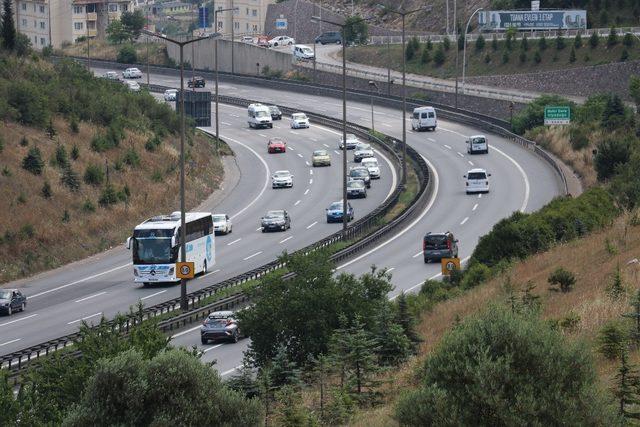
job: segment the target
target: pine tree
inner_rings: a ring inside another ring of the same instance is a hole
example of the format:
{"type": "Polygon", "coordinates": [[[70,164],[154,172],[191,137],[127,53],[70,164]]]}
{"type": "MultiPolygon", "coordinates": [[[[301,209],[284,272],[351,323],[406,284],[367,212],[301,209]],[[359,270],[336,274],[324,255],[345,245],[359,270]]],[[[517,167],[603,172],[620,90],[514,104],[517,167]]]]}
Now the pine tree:
{"type": "Polygon", "coordinates": [[[431,51],[433,49],[433,45],[432,41],[428,37],[425,47],[425,49],[431,51]]]}
{"type": "Polygon", "coordinates": [[[32,147],[29,151],[27,155],[23,158],[22,165],[23,168],[28,171],[35,175],[41,175],[43,171],[44,167],[44,162],[42,159],[42,155],[38,147],[32,147]]]}
{"type": "Polygon", "coordinates": [[[632,299],[630,303],[634,311],[630,313],[626,313],[621,316],[632,319],[634,323],[634,326],[631,332],[631,338],[634,342],[636,348],[640,348],[640,289],[632,299]]]}
{"type": "Polygon", "coordinates": [[[528,51],[529,49],[528,39],[526,35],[524,35],[521,40],[521,49],[524,51],[528,51]]]}
{"type": "Polygon", "coordinates": [[[443,39],[442,45],[445,51],[448,51],[450,48],[450,44],[451,42],[448,36],[445,36],[444,41],[443,39]]]}
{"type": "Polygon", "coordinates": [[[475,47],[476,51],[479,52],[483,50],[485,46],[485,38],[480,34],[476,40],[475,47]]]}
{"type": "Polygon", "coordinates": [[[426,64],[430,62],[431,60],[430,52],[429,50],[425,48],[422,53],[421,58],[421,62],[422,64],[426,64]]]}
{"type": "Polygon", "coordinates": [[[46,199],[48,199],[52,197],[52,190],[50,185],[48,181],[45,181],[41,190],[42,197],[46,199]]]}
{"type": "Polygon", "coordinates": [[[13,22],[12,0],[4,0],[3,4],[2,25],[0,26],[2,30],[1,35],[2,43],[2,47],[7,50],[11,51],[15,50],[16,46],[16,33],[14,21],[13,22]]]}
{"type": "Polygon", "coordinates": [[[597,33],[597,32],[594,31],[590,37],[589,39],[589,43],[592,49],[594,49],[598,46],[599,42],[599,37],[597,33]]]}
{"type": "Polygon", "coordinates": [[[558,35],[555,42],[556,48],[557,50],[561,50],[565,48],[565,39],[559,33],[558,35]]]}
{"type": "Polygon", "coordinates": [[[611,284],[607,287],[606,292],[609,297],[613,300],[618,300],[626,291],[625,286],[623,282],[621,270],[619,264],[617,264],[616,270],[611,284]]]}
{"type": "Polygon", "coordinates": [[[442,45],[440,45],[436,48],[433,59],[436,66],[440,66],[444,63],[446,59],[444,51],[442,45]]]}
{"type": "Polygon", "coordinates": [[[574,45],[575,49],[577,49],[581,48],[583,44],[582,41],[581,35],[579,33],[575,36],[574,41],[574,45]]]}
{"type": "Polygon", "coordinates": [[[272,383],[275,387],[279,387],[290,384],[293,385],[299,385],[301,373],[296,363],[289,358],[286,346],[280,345],[275,356],[272,360],[270,366],[271,370],[270,374],[272,383]]]}
{"type": "Polygon", "coordinates": [[[333,372],[333,367],[331,363],[331,358],[321,353],[317,358],[311,358],[311,369],[310,373],[311,379],[310,383],[317,385],[319,394],[320,419],[323,419],[325,415],[325,402],[330,378],[333,372]]]}
{"type": "Polygon", "coordinates": [[[544,35],[539,39],[538,43],[538,47],[540,51],[542,51],[546,50],[547,46],[547,41],[544,35]]]}
{"type": "Polygon", "coordinates": [[[411,341],[407,337],[403,328],[399,323],[397,316],[393,313],[391,304],[386,304],[377,312],[374,334],[380,346],[378,353],[380,364],[389,366],[398,364],[407,359],[413,350],[411,341]]]}
{"type": "Polygon", "coordinates": [[[617,31],[615,27],[611,27],[610,32],[607,39],[607,46],[611,47],[616,45],[618,42],[618,38],[617,31]]]}
{"type": "Polygon", "coordinates": [[[57,133],[53,124],[52,119],[50,119],[46,127],[45,131],[49,139],[53,139],[57,133]]]}
{"type": "Polygon", "coordinates": [[[640,397],[638,393],[638,388],[640,384],[640,378],[635,367],[629,364],[627,358],[627,353],[625,350],[621,355],[621,363],[615,378],[615,386],[613,393],[619,403],[619,414],[625,418],[634,419],[640,419],[640,412],[631,410],[629,407],[637,407],[640,403],[640,397]]]}
{"type": "Polygon", "coordinates": [[[412,348],[415,352],[418,343],[422,342],[421,338],[418,334],[415,329],[416,320],[409,312],[408,304],[405,293],[402,291],[396,300],[397,304],[397,322],[402,328],[405,335],[410,341],[412,344],[412,348]]]}
{"type": "Polygon", "coordinates": [[[78,146],[74,144],[71,151],[71,157],[74,161],[78,159],[80,156],[80,152],[78,146]]]}
{"type": "Polygon", "coordinates": [[[539,50],[537,50],[534,54],[534,60],[538,65],[541,62],[542,58],[539,50]]]}
{"type": "Polygon", "coordinates": [[[78,174],[72,169],[70,165],[66,165],[63,169],[61,180],[62,184],[69,188],[73,192],[79,191],[80,186],[80,180],[78,174]]]}
{"type": "Polygon", "coordinates": [[[576,56],[575,47],[572,47],[571,51],[570,52],[569,61],[570,63],[574,63],[576,60],[576,56]]]}
{"type": "Polygon", "coordinates": [[[491,44],[493,51],[497,51],[499,47],[499,45],[496,36],[494,35],[492,39],[492,43],[491,44]]]}
{"type": "Polygon", "coordinates": [[[269,367],[263,367],[259,372],[257,376],[257,380],[258,384],[260,399],[264,406],[265,423],[263,424],[267,427],[269,423],[269,417],[271,416],[272,404],[274,397],[274,392],[276,388],[273,385],[271,377],[271,371],[269,367]]]}
{"type": "Polygon", "coordinates": [[[258,381],[254,377],[254,372],[247,357],[244,357],[242,366],[237,370],[237,374],[233,376],[228,380],[226,381],[226,385],[230,388],[243,394],[247,398],[251,399],[257,397],[260,393],[258,381]]]}
{"type": "Polygon", "coordinates": [[[67,167],[69,164],[68,156],[66,150],[64,146],[59,144],[56,148],[55,155],[55,163],[56,163],[58,167],[63,168],[67,167]]]}

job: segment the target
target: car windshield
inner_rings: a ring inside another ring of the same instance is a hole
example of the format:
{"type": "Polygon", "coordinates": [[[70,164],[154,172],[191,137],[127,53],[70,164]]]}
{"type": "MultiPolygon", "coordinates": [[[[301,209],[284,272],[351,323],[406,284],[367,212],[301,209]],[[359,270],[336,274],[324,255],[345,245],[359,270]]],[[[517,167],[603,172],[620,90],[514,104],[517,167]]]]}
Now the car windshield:
{"type": "Polygon", "coordinates": [[[266,117],[270,115],[270,113],[268,113],[265,111],[256,111],[255,114],[256,117],[266,117]]]}
{"type": "Polygon", "coordinates": [[[358,188],[362,188],[364,187],[364,183],[362,181],[358,180],[354,181],[351,181],[348,185],[349,187],[358,188]]]}
{"type": "Polygon", "coordinates": [[[482,180],[486,179],[486,174],[483,172],[473,172],[468,174],[468,179],[471,180],[482,180]]]}
{"type": "Polygon", "coordinates": [[[267,216],[266,214],[265,219],[271,220],[278,219],[283,219],[284,217],[285,216],[281,213],[267,213],[267,216]]]}
{"type": "Polygon", "coordinates": [[[212,218],[213,218],[213,222],[225,222],[226,220],[226,216],[224,215],[213,215],[212,218]]]}
{"type": "Polygon", "coordinates": [[[167,264],[172,262],[171,238],[134,238],[133,250],[134,264],[167,264]]]}
{"type": "Polygon", "coordinates": [[[303,48],[302,51],[307,54],[311,54],[314,52],[309,48],[303,48]]]}
{"type": "Polygon", "coordinates": [[[220,327],[224,327],[228,324],[228,320],[227,319],[213,318],[215,319],[208,318],[206,322],[208,326],[220,327]]]}
{"type": "Polygon", "coordinates": [[[269,108],[272,113],[278,113],[280,112],[279,108],[275,106],[272,106],[270,107],[269,108]]]}
{"type": "Polygon", "coordinates": [[[376,160],[372,160],[364,159],[361,163],[367,167],[378,167],[378,164],[376,160]]]}
{"type": "Polygon", "coordinates": [[[0,299],[10,299],[11,295],[11,291],[1,290],[0,291],[0,299]]]}
{"type": "Polygon", "coordinates": [[[360,151],[366,150],[370,150],[371,148],[371,146],[369,144],[361,143],[357,145],[356,149],[360,151]]]}
{"type": "Polygon", "coordinates": [[[278,171],[276,172],[275,172],[274,176],[281,178],[285,177],[289,177],[290,176],[290,172],[286,171],[278,171]]]}
{"type": "Polygon", "coordinates": [[[316,156],[327,156],[328,154],[326,150],[316,150],[318,151],[314,151],[313,155],[316,156]]]}
{"type": "Polygon", "coordinates": [[[364,169],[354,169],[350,171],[350,175],[352,176],[361,177],[368,175],[368,171],[364,169]]]}
{"type": "Polygon", "coordinates": [[[347,140],[355,140],[357,139],[355,135],[353,134],[347,134],[346,136],[347,140]]]}
{"type": "Polygon", "coordinates": [[[298,114],[293,114],[292,118],[295,120],[305,120],[307,118],[305,114],[301,113],[296,113],[298,114]]]}

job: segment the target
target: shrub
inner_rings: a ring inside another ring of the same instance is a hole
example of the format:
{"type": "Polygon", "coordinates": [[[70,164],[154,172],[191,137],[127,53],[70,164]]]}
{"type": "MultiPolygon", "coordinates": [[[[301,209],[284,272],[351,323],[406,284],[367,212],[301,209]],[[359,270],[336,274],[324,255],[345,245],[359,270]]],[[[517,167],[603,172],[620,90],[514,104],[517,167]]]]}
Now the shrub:
{"type": "Polygon", "coordinates": [[[23,193],[25,192],[20,192],[16,200],[18,204],[25,204],[27,200],[26,199],[26,195],[23,193]]]}
{"type": "Polygon", "coordinates": [[[74,117],[72,117],[69,123],[70,128],[71,132],[75,133],[75,134],[79,133],[79,125],[77,119],[74,117]]]}
{"type": "Polygon", "coordinates": [[[533,58],[535,63],[538,64],[541,62],[542,58],[539,50],[537,50],[534,54],[534,58],[533,58]]]}
{"type": "Polygon", "coordinates": [[[451,294],[449,284],[443,281],[433,280],[426,280],[424,284],[420,287],[420,294],[425,296],[430,302],[437,302],[446,300],[450,298],[451,294]]]}
{"type": "Polygon", "coordinates": [[[420,60],[421,64],[426,64],[430,62],[431,60],[430,52],[429,50],[425,48],[422,53],[421,58],[420,60]]]}
{"type": "Polygon", "coordinates": [[[98,202],[102,207],[106,207],[110,205],[116,204],[118,201],[117,194],[112,184],[107,184],[103,190],[98,202]]]}
{"type": "Polygon", "coordinates": [[[70,219],[70,214],[68,210],[66,209],[65,209],[62,216],[61,220],[63,223],[67,223],[69,222],[71,218],[70,219]]]}
{"type": "Polygon", "coordinates": [[[602,116],[601,126],[608,130],[613,130],[621,127],[627,124],[627,116],[632,116],[632,112],[626,109],[619,95],[613,94],[608,97],[602,116]]]}
{"type": "Polygon", "coordinates": [[[566,44],[565,43],[565,39],[560,35],[559,35],[556,37],[555,44],[557,50],[561,50],[565,48],[566,44]]]}
{"type": "Polygon", "coordinates": [[[503,307],[495,306],[478,314],[469,316],[446,334],[418,372],[419,388],[404,393],[397,404],[395,414],[401,426],[462,425],[613,425],[619,421],[614,410],[600,392],[590,351],[578,340],[567,340],[557,331],[551,330],[546,323],[532,315],[514,313],[503,307]]]}
{"type": "Polygon", "coordinates": [[[597,33],[598,32],[593,32],[589,39],[589,43],[591,48],[594,49],[598,46],[599,42],[599,37],[597,33]]]}
{"type": "Polygon", "coordinates": [[[576,282],[575,275],[571,272],[561,267],[559,267],[549,276],[547,280],[549,284],[553,286],[558,285],[561,292],[565,293],[571,291],[576,282]]]}
{"type": "Polygon", "coordinates": [[[583,44],[581,35],[579,33],[575,36],[574,40],[574,44],[573,44],[575,49],[579,49],[581,48],[583,44]]]}
{"type": "Polygon", "coordinates": [[[443,39],[442,45],[445,51],[449,51],[451,42],[448,36],[445,36],[444,41],[443,39]]]}
{"type": "Polygon", "coordinates": [[[597,151],[594,161],[598,179],[600,181],[605,181],[612,177],[615,173],[617,168],[628,162],[631,154],[631,143],[628,138],[608,137],[597,145],[597,151]]]}
{"type": "Polygon", "coordinates": [[[148,139],[145,143],[145,149],[150,152],[155,151],[155,150],[161,143],[162,142],[158,135],[154,135],[154,136],[148,139]]]}
{"type": "Polygon", "coordinates": [[[527,59],[527,55],[526,55],[525,51],[521,51],[519,55],[519,59],[520,63],[526,63],[527,59]]]}
{"type": "Polygon", "coordinates": [[[499,45],[496,36],[494,35],[492,39],[492,44],[491,42],[492,49],[493,51],[497,51],[499,47],[499,45]]]}
{"type": "Polygon", "coordinates": [[[506,49],[503,53],[502,58],[502,63],[505,64],[509,62],[509,54],[507,50],[506,49]]]}
{"type": "Polygon", "coordinates": [[[140,158],[137,152],[134,148],[130,147],[126,151],[122,159],[123,163],[132,167],[136,167],[139,166],[140,162],[140,158]]]}
{"type": "Polygon", "coordinates": [[[464,289],[469,289],[475,287],[489,279],[491,275],[491,270],[486,265],[479,263],[475,263],[469,267],[465,273],[460,286],[464,289]]]}
{"type": "Polygon", "coordinates": [[[33,225],[28,223],[23,225],[20,229],[19,234],[24,238],[31,238],[35,236],[35,229],[33,225]]]}
{"type": "Polygon", "coordinates": [[[83,179],[86,184],[96,186],[100,186],[104,181],[105,175],[103,170],[100,166],[93,164],[89,164],[86,168],[83,179]]]}
{"type": "Polygon", "coordinates": [[[57,133],[54,126],[51,118],[50,118],[45,130],[46,133],[49,138],[49,139],[53,139],[57,133]]]}
{"type": "Polygon", "coordinates": [[[62,184],[69,188],[73,192],[79,191],[80,187],[80,180],[77,173],[72,169],[70,165],[67,165],[63,170],[61,180],[62,184]]]}
{"type": "Polygon", "coordinates": [[[79,148],[74,144],[71,151],[71,157],[73,161],[77,160],[80,156],[79,148]]]}
{"type": "Polygon", "coordinates": [[[22,165],[23,168],[28,171],[35,175],[41,175],[44,168],[44,164],[41,153],[38,147],[32,147],[29,151],[27,155],[23,158],[22,165]]]}
{"type": "Polygon", "coordinates": [[[598,350],[604,357],[610,360],[615,360],[620,358],[622,354],[626,349],[629,336],[628,332],[622,323],[616,320],[606,323],[599,332],[598,337],[598,350]]]}
{"type": "Polygon", "coordinates": [[[631,33],[625,33],[624,37],[622,42],[625,47],[632,47],[634,43],[634,39],[631,33]]]}
{"type": "Polygon", "coordinates": [[[28,145],[28,138],[27,140],[26,136],[23,136],[20,141],[20,146],[25,147],[28,145]]]}
{"type": "Polygon", "coordinates": [[[43,47],[42,52],[41,52],[43,57],[47,58],[53,55],[53,47],[50,45],[46,45],[48,46],[43,47]]]}
{"type": "Polygon", "coordinates": [[[484,62],[487,64],[491,62],[491,57],[489,53],[487,53],[484,58],[484,62]]]}
{"type": "Polygon", "coordinates": [[[55,155],[55,164],[60,167],[62,168],[66,167],[69,163],[67,152],[64,146],[59,144],[58,144],[56,148],[55,155]]]}
{"type": "Polygon", "coordinates": [[[117,62],[121,63],[130,64],[136,63],[138,61],[137,54],[135,48],[131,45],[123,45],[119,50],[117,56],[117,62]]]}
{"type": "Polygon", "coordinates": [[[618,38],[617,31],[615,27],[611,27],[610,32],[607,38],[607,46],[610,47],[614,46],[619,42],[618,38]]]}
{"type": "Polygon", "coordinates": [[[573,150],[577,151],[588,147],[590,142],[588,136],[588,132],[582,126],[574,125],[569,128],[569,139],[573,150]]]}
{"type": "Polygon", "coordinates": [[[8,177],[12,176],[12,174],[10,170],[7,166],[3,166],[2,172],[2,176],[8,177]]]}
{"type": "Polygon", "coordinates": [[[543,35],[538,41],[538,47],[540,51],[542,51],[546,50],[547,46],[547,41],[545,37],[543,35]]]}
{"type": "Polygon", "coordinates": [[[466,39],[463,32],[461,32],[458,37],[457,42],[458,51],[463,51],[465,44],[466,39]]]}
{"type": "Polygon", "coordinates": [[[575,47],[572,47],[570,52],[569,61],[570,63],[574,63],[576,60],[576,56],[575,47]]]}
{"type": "Polygon", "coordinates": [[[530,50],[529,49],[528,39],[526,35],[524,35],[521,40],[520,46],[521,44],[521,50],[526,51],[530,50]]]}
{"type": "Polygon", "coordinates": [[[117,198],[119,201],[126,202],[128,201],[131,195],[131,193],[130,189],[127,184],[123,188],[116,193],[117,198]]]}
{"type": "Polygon", "coordinates": [[[157,170],[154,170],[151,176],[151,180],[156,183],[164,182],[163,181],[163,176],[162,171],[155,169],[157,170]]]}
{"type": "Polygon", "coordinates": [[[50,183],[47,181],[45,181],[41,190],[41,194],[43,198],[48,199],[52,197],[52,191],[50,183]]]}
{"type": "Polygon", "coordinates": [[[433,59],[436,66],[440,66],[443,65],[446,59],[442,44],[440,45],[436,48],[433,59]]]}
{"type": "Polygon", "coordinates": [[[629,53],[627,49],[625,49],[627,48],[623,49],[621,53],[620,60],[621,62],[625,62],[629,57],[629,53]]]}
{"type": "Polygon", "coordinates": [[[433,44],[429,37],[425,45],[425,49],[429,51],[431,51],[433,48],[433,44]]]}
{"type": "Polygon", "coordinates": [[[95,212],[96,208],[95,204],[92,201],[88,199],[83,203],[82,207],[82,211],[90,213],[95,212]]]}
{"type": "Polygon", "coordinates": [[[9,84],[7,96],[7,101],[10,106],[14,108],[17,114],[17,120],[22,124],[42,127],[48,122],[49,116],[49,111],[46,98],[41,87],[31,81],[16,79],[9,84]]]}
{"type": "Polygon", "coordinates": [[[515,29],[509,28],[506,32],[505,47],[508,51],[512,50],[516,32],[515,33],[515,29]]]}
{"type": "Polygon", "coordinates": [[[520,113],[514,115],[513,124],[514,133],[523,134],[527,130],[543,125],[544,121],[544,107],[548,105],[567,105],[574,109],[574,104],[568,100],[562,97],[554,95],[543,95],[527,105],[520,113]]]}
{"type": "Polygon", "coordinates": [[[479,35],[475,43],[475,50],[478,52],[484,50],[486,42],[484,37],[481,35],[479,35]]]}

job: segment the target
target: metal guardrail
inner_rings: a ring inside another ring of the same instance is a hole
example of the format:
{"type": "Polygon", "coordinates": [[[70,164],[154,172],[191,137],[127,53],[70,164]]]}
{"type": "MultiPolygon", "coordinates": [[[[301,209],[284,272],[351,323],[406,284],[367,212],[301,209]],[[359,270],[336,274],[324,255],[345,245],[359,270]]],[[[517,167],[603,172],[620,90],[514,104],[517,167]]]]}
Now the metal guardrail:
{"type": "MultiPolygon", "coordinates": [[[[340,231],[295,252],[306,254],[324,248],[341,241],[349,241],[364,238],[332,255],[331,259],[336,262],[346,259],[397,227],[414,212],[427,193],[429,182],[429,170],[421,156],[410,147],[406,147],[408,156],[417,167],[420,191],[409,206],[392,221],[378,229],[381,220],[396,204],[404,187],[400,182],[389,198],[367,215],[351,224],[345,232],[340,231]]],[[[159,327],[166,332],[198,320],[212,311],[227,308],[233,308],[245,303],[248,299],[246,295],[238,293],[207,305],[201,305],[203,300],[225,289],[239,286],[248,281],[258,279],[267,274],[285,266],[282,262],[276,260],[250,271],[191,293],[187,295],[189,311],[159,323],[159,327]]],[[[34,360],[71,345],[81,338],[80,333],[73,333],[8,354],[0,357],[0,367],[9,371],[9,375],[15,383],[19,380],[19,376],[34,360]]],[[[118,324],[125,332],[141,321],[154,318],[180,308],[180,297],[159,304],[145,308],[139,313],[125,315],[118,324]]],[[[397,172],[401,175],[399,165],[401,157],[395,146],[368,134],[368,129],[354,124],[348,124],[348,131],[377,144],[394,158],[397,172]]],[[[307,113],[314,122],[333,127],[341,127],[341,121],[330,117],[312,113],[307,113]]],[[[255,101],[224,96],[220,96],[220,102],[245,106],[255,101]]],[[[164,91],[167,87],[152,85],[148,88],[152,91],[164,91]]],[[[281,110],[287,114],[294,111],[283,106],[281,110]]],[[[109,326],[116,327],[115,321],[108,321],[109,326]]],[[[70,356],[78,357],[77,352],[69,352],[70,356]]]]}

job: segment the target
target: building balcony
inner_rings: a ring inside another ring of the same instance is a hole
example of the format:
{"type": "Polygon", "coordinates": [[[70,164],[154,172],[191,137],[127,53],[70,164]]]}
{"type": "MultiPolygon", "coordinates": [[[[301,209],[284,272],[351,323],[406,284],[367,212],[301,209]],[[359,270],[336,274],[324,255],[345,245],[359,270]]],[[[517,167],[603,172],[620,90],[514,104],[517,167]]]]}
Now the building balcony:
{"type": "Polygon", "coordinates": [[[110,12],[109,11],[108,16],[109,21],[118,20],[120,19],[121,14],[118,12],[110,12]]]}
{"type": "Polygon", "coordinates": [[[87,15],[86,20],[89,21],[97,21],[97,13],[95,12],[88,12],[87,15]]]}
{"type": "Polygon", "coordinates": [[[87,29],[87,36],[90,37],[96,37],[97,35],[97,29],[87,29]]]}

